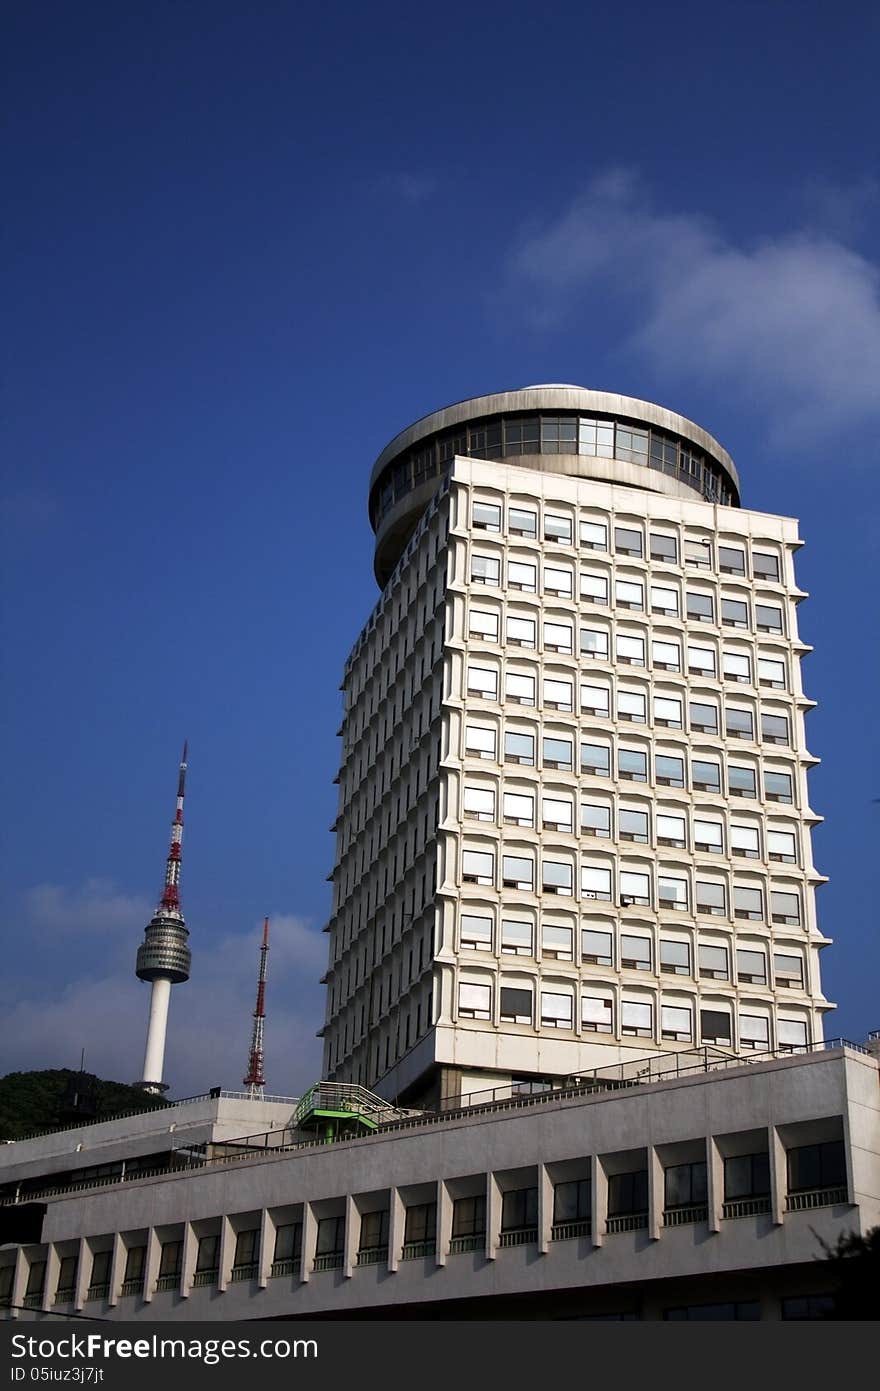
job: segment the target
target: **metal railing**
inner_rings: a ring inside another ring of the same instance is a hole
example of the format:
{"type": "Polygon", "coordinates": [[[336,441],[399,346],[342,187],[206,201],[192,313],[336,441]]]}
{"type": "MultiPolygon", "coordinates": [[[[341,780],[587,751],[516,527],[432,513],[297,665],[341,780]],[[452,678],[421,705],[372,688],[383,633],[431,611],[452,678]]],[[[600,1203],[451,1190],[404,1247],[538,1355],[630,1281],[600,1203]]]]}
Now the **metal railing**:
{"type": "Polygon", "coordinates": [[[258,1262],[251,1262],[238,1265],[233,1265],[230,1275],[230,1280],[232,1283],[248,1281],[257,1278],[258,1274],[258,1262]]]}
{"type": "Polygon", "coordinates": [[[175,1291],[179,1289],[181,1278],[181,1274],[179,1271],[173,1274],[158,1276],[155,1285],[156,1292],[160,1292],[175,1291]]]}
{"type": "Polygon", "coordinates": [[[156,1111],[169,1112],[176,1108],[199,1102],[218,1099],[255,1100],[268,1103],[290,1104],[294,1108],[301,1098],[276,1095],[268,1095],[255,1098],[248,1092],[219,1088],[211,1091],[173,1100],[158,1099],[153,1103],[118,1111],[105,1115],[82,1119],[28,1132],[10,1143],[17,1143],[109,1123],[156,1111]]]}
{"type": "Polygon", "coordinates": [[[436,1255],[436,1239],[428,1239],[423,1241],[405,1242],[402,1247],[401,1256],[402,1260],[416,1259],[430,1257],[436,1255]]]}
{"type": "Polygon", "coordinates": [[[551,1239],[555,1241],[569,1240],[591,1235],[591,1220],[587,1218],[568,1222],[553,1223],[551,1227],[551,1239]]]}
{"type": "Polygon", "coordinates": [[[30,1309],[37,1309],[41,1308],[44,1300],[44,1294],[42,1291],[35,1294],[25,1294],[22,1301],[24,1307],[30,1309]]]}
{"type": "Polygon", "coordinates": [[[722,1218],[727,1219],[734,1219],[745,1218],[770,1212],[770,1195],[751,1198],[724,1201],[722,1207],[722,1218]]]}
{"type": "Polygon", "coordinates": [[[708,1220],[708,1205],[704,1203],[663,1210],[663,1225],[669,1227],[687,1225],[702,1222],[708,1220]]]}
{"type": "Polygon", "coordinates": [[[499,1235],[499,1247],[513,1247],[537,1243],[538,1232],[536,1227],[502,1230],[499,1235]]]}
{"type": "Polygon", "coordinates": [[[86,1293],[86,1300],[90,1301],[103,1299],[108,1297],[110,1289],[109,1282],[89,1286],[86,1293]]]}
{"type": "Polygon", "coordinates": [[[847,1202],[848,1198],[846,1185],[838,1186],[789,1193],[786,1198],[786,1211],[801,1211],[836,1205],[847,1202]]]}
{"type": "Polygon", "coordinates": [[[645,1212],[610,1216],[606,1220],[606,1231],[610,1234],[629,1232],[647,1228],[649,1215],[645,1212]]]}
{"type": "Polygon", "coordinates": [[[343,1252],[337,1252],[320,1255],[316,1255],[313,1264],[313,1270],[317,1273],[339,1269],[343,1266],[343,1252]]]}
{"type": "Polygon", "coordinates": [[[121,1297],[127,1297],[139,1295],[143,1294],[144,1284],[144,1278],[141,1276],[123,1281],[121,1289],[121,1297]]]}
{"type": "Polygon", "coordinates": [[[73,1301],[75,1297],[75,1287],[71,1285],[57,1288],[55,1293],[54,1300],[54,1304],[65,1303],[69,1303],[73,1301]]]}
{"type": "Polygon", "coordinates": [[[452,1237],[450,1241],[449,1254],[458,1254],[484,1250],[486,1239],[485,1232],[473,1235],[452,1237]]]}
{"type": "Polygon", "coordinates": [[[359,1266],[365,1266],[382,1264],[386,1264],[388,1259],[388,1246],[357,1250],[355,1263],[359,1266]]]}
{"type": "Polygon", "coordinates": [[[317,1111],[346,1112],[361,1117],[375,1125],[390,1120],[405,1117],[412,1112],[395,1106],[360,1085],[322,1081],[314,1085],[302,1096],[291,1119],[291,1130],[301,1126],[304,1120],[317,1111]]]}
{"type": "Polygon", "coordinates": [[[194,1272],[192,1280],[192,1288],[198,1288],[216,1285],[219,1279],[219,1267],[200,1270],[194,1272]]]}
{"type": "Polygon", "coordinates": [[[273,1261],[270,1270],[270,1277],[274,1278],[286,1276],[290,1276],[298,1272],[302,1258],[298,1257],[296,1258],[289,1258],[273,1261]]]}

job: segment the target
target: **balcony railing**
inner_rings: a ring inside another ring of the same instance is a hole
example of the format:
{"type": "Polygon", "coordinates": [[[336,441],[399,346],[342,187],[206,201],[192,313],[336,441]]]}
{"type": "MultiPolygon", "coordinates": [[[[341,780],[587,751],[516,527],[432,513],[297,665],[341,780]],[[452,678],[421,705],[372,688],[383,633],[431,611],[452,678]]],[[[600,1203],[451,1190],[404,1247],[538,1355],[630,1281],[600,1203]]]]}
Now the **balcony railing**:
{"type": "Polygon", "coordinates": [[[298,1271],[300,1264],[300,1257],[294,1257],[277,1260],[272,1263],[270,1271],[270,1278],[294,1275],[298,1271]]]}
{"type": "Polygon", "coordinates": [[[681,1226],[706,1221],[708,1217],[708,1205],[704,1203],[663,1210],[663,1226],[681,1226]]]}
{"type": "Polygon", "coordinates": [[[218,1267],[208,1269],[198,1270],[194,1272],[192,1283],[193,1288],[206,1287],[218,1284],[219,1272],[218,1267]]]}
{"type": "Polygon", "coordinates": [[[73,1301],[75,1296],[75,1290],[74,1286],[59,1287],[56,1291],[54,1301],[56,1304],[61,1303],[68,1303],[73,1301]]]}
{"type": "Polygon", "coordinates": [[[450,1241],[449,1254],[457,1254],[484,1250],[486,1240],[485,1232],[473,1235],[452,1237],[450,1241]]]}
{"type": "Polygon", "coordinates": [[[175,1273],[166,1275],[161,1275],[156,1279],[155,1291],[160,1292],[174,1291],[179,1288],[181,1275],[179,1271],[175,1273]]]}
{"type": "Polygon", "coordinates": [[[551,1228],[551,1240],[568,1240],[591,1235],[591,1219],[580,1219],[569,1222],[554,1223],[551,1228]]]}
{"type": "Polygon", "coordinates": [[[25,1308],[32,1309],[38,1309],[42,1307],[44,1296],[42,1291],[37,1293],[25,1294],[22,1301],[25,1308]]]}
{"type": "Polygon", "coordinates": [[[251,1280],[257,1278],[258,1272],[258,1262],[251,1262],[232,1266],[230,1278],[231,1282],[241,1282],[251,1280]]]}
{"type": "Polygon", "coordinates": [[[724,1219],[732,1219],[745,1218],[770,1212],[770,1195],[724,1201],[722,1209],[722,1215],[724,1219]]]}
{"type": "Polygon", "coordinates": [[[315,1256],[313,1266],[313,1270],[317,1273],[339,1269],[343,1266],[343,1252],[336,1252],[315,1256]]]}
{"type": "Polygon", "coordinates": [[[144,1284],[144,1280],[142,1276],[138,1276],[123,1281],[121,1289],[121,1297],[127,1297],[141,1295],[143,1291],[144,1284]]]}
{"type": "Polygon", "coordinates": [[[90,1285],[87,1290],[86,1297],[87,1301],[103,1299],[108,1297],[110,1287],[108,1282],[104,1282],[98,1284],[90,1285]]]}
{"type": "Polygon", "coordinates": [[[388,1257],[388,1245],[381,1247],[375,1247],[358,1250],[355,1263],[359,1266],[365,1266],[382,1264],[387,1263],[388,1257]]]}
{"type": "Polygon", "coordinates": [[[517,1229],[501,1230],[499,1237],[499,1247],[511,1247],[532,1244],[537,1242],[538,1232],[536,1227],[526,1227],[517,1229]]]}
{"type": "Polygon", "coordinates": [[[424,1258],[434,1256],[436,1252],[436,1240],[432,1238],[421,1241],[404,1242],[402,1249],[401,1256],[403,1260],[424,1258]]]}
{"type": "Polygon", "coordinates": [[[647,1228],[648,1222],[648,1215],[646,1211],[642,1213],[634,1213],[607,1217],[606,1231],[610,1234],[628,1232],[647,1228]]]}
{"type": "Polygon", "coordinates": [[[801,1211],[830,1206],[847,1202],[848,1198],[846,1185],[789,1193],[786,1197],[786,1211],[801,1211]]]}

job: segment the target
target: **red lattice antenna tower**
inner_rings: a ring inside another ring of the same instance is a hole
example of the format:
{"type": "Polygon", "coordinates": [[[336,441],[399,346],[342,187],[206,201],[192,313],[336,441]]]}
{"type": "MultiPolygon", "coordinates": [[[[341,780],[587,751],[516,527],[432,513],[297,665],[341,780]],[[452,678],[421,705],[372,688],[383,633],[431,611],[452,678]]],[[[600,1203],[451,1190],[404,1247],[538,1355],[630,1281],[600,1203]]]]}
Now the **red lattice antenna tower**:
{"type": "Polygon", "coordinates": [[[262,1097],[265,1089],[264,1062],[264,1051],[265,990],[267,971],[267,961],[269,946],[269,920],[266,916],[264,923],[255,1009],[253,1013],[253,1030],[247,1072],[243,1080],[251,1097],[262,1097]]]}

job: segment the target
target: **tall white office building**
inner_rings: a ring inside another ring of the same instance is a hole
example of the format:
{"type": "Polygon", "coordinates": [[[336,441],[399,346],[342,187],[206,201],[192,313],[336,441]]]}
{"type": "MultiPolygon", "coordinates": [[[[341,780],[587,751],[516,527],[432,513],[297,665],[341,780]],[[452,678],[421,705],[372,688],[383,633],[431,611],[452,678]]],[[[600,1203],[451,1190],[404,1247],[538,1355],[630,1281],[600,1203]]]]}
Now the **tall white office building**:
{"type": "Polygon", "coordinates": [[[703,1045],[734,1054],[794,1051],[823,1037],[819,950],[828,943],[817,926],[810,807],[804,696],[797,625],[796,520],[741,508],[737,472],[725,449],[689,420],[641,400],[554,384],[472,399],[425,417],[394,438],[373,467],[369,501],[381,597],[347,661],[324,1043],[324,1077],[356,1082],[413,1104],[513,1085],[575,1078],[612,1063],[703,1045]]]}

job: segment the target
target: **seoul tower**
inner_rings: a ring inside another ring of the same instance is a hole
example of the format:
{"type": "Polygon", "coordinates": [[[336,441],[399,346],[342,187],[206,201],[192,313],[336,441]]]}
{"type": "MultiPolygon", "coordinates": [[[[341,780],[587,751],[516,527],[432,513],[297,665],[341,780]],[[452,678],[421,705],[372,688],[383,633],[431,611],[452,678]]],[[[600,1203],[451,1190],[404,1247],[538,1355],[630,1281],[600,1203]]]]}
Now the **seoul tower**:
{"type": "Polygon", "coordinates": [[[269,920],[267,916],[264,922],[257,990],[256,1003],[253,1015],[254,1020],[247,1072],[243,1080],[251,1098],[262,1098],[265,1090],[264,1055],[265,992],[267,972],[267,961],[269,946],[269,920]]]}
{"type": "Polygon", "coordinates": [[[137,952],[136,976],[152,985],[143,1075],[140,1085],[146,1091],[157,1094],[168,1089],[162,1081],[167,1023],[171,985],[189,980],[192,953],[187,946],[188,933],[180,907],[179,888],[187,746],[185,741],[181,758],[176,808],[166,866],[164,887],[157,910],[145,930],[145,940],[137,952]]]}

